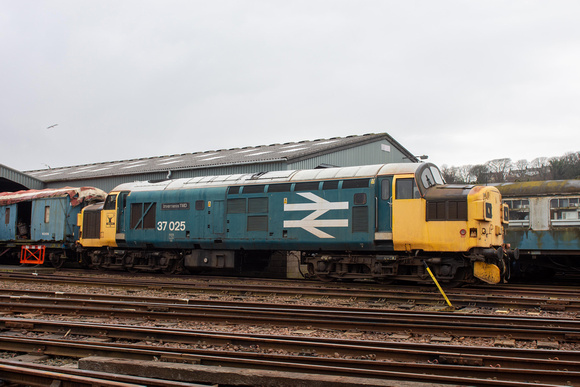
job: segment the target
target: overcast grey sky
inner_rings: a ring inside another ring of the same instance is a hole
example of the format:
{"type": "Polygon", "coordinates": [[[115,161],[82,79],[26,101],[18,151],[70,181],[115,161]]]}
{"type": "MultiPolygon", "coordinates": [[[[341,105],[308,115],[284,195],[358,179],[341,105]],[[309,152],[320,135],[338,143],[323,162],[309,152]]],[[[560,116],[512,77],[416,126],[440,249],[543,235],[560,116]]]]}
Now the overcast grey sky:
{"type": "Polygon", "coordinates": [[[387,132],[412,153],[429,155],[429,160],[441,165],[479,164],[495,158],[532,159],[541,156],[558,156],[580,149],[580,1],[341,1],[337,0],[275,1],[166,1],[48,1],[0,0],[0,121],[1,145],[0,163],[16,169],[27,170],[220,149],[370,133],[387,132]]]}

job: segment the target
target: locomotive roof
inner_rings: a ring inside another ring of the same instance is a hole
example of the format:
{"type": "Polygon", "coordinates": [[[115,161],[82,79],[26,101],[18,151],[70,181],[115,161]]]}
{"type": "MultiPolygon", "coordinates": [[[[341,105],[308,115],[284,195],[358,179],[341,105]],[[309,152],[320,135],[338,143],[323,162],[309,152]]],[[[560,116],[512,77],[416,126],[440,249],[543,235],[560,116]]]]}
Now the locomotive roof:
{"type": "Polygon", "coordinates": [[[71,200],[70,204],[74,207],[85,201],[103,201],[106,197],[106,193],[98,188],[90,187],[64,187],[64,188],[37,190],[25,190],[14,192],[0,193],[0,205],[7,205],[36,199],[56,197],[64,197],[69,196],[71,200]]]}
{"type": "Polygon", "coordinates": [[[302,170],[288,170],[256,173],[252,174],[240,174],[186,178],[172,180],[154,181],[145,181],[125,183],[115,187],[113,191],[144,191],[173,190],[217,186],[261,184],[336,179],[363,178],[370,178],[380,175],[415,173],[421,166],[435,166],[430,163],[393,163],[362,166],[302,170]]]}
{"type": "Polygon", "coordinates": [[[535,181],[525,182],[503,183],[496,185],[504,198],[509,197],[527,197],[540,196],[580,194],[580,180],[549,180],[547,181],[535,181]]]}

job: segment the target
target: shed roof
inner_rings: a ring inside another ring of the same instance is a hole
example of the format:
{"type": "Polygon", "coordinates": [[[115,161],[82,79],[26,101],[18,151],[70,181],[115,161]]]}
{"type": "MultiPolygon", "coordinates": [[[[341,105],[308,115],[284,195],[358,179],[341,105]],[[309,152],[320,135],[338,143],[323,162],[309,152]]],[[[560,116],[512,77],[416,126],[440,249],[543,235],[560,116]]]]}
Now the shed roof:
{"type": "Polygon", "coordinates": [[[31,171],[26,171],[27,174],[45,182],[87,179],[109,176],[113,174],[119,176],[141,174],[145,173],[207,168],[232,165],[255,164],[266,162],[297,162],[301,160],[354,147],[381,140],[386,140],[401,152],[411,161],[417,161],[414,155],[407,150],[386,133],[379,133],[305,141],[227,149],[154,157],[99,163],[31,171]]]}

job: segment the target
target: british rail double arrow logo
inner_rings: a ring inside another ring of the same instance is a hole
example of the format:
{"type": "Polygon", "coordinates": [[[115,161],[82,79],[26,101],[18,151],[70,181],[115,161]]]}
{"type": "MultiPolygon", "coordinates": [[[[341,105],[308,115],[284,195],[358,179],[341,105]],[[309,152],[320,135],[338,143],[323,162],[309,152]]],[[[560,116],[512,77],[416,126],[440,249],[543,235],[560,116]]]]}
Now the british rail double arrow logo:
{"type": "Polygon", "coordinates": [[[319,238],[333,238],[335,237],[317,228],[322,227],[348,227],[348,219],[317,219],[330,210],[344,210],[349,208],[349,202],[330,202],[310,192],[306,192],[297,194],[311,201],[311,203],[284,204],[284,211],[313,211],[301,220],[284,220],[284,228],[301,228],[311,233],[319,238]]]}

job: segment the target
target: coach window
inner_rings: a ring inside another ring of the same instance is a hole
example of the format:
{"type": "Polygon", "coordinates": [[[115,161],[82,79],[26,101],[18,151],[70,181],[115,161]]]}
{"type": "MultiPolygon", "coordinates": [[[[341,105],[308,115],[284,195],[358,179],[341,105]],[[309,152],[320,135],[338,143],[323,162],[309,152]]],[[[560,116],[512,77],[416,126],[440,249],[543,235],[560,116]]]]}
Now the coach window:
{"type": "Polygon", "coordinates": [[[420,193],[416,185],[414,178],[403,178],[396,180],[396,199],[413,199],[420,198],[420,193]]]}
{"type": "Polygon", "coordinates": [[[557,226],[561,226],[580,225],[580,197],[571,197],[569,198],[565,198],[551,199],[550,204],[550,217],[552,225],[557,226]]]}
{"type": "Polygon", "coordinates": [[[50,215],[50,206],[45,206],[44,217],[44,223],[49,223],[50,215]]]}
{"type": "Polygon", "coordinates": [[[5,224],[9,224],[10,216],[10,208],[6,208],[5,217],[5,224]]]}
{"type": "Polygon", "coordinates": [[[505,200],[504,203],[508,205],[509,211],[509,222],[510,226],[529,226],[530,222],[530,216],[529,199],[517,199],[515,200],[505,200]]]}

